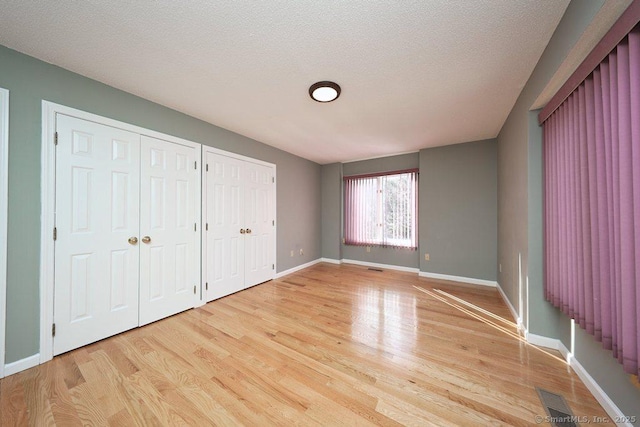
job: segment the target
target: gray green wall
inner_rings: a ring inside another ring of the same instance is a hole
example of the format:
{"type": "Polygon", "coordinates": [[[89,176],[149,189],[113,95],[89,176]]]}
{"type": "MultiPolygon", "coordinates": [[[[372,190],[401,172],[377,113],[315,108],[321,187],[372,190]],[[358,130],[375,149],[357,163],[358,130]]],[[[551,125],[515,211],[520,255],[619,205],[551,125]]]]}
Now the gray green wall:
{"type": "MultiPolygon", "coordinates": [[[[603,0],[595,0],[586,2],[573,0],[569,5],[553,36],[517,100],[498,136],[498,262],[502,267],[498,281],[514,307],[518,309],[519,298],[521,287],[523,302],[526,309],[526,288],[528,280],[530,300],[528,304],[530,314],[537,312],[545,314],[536,319],[528,319],[532,333],[557,338],[557,317],[547,312],[544,300],[533,300],[532,295],[542,284],[542,254],[538,248],[530,255],[529,232],[534,236],[540,235],[542,228],[536,222],[536,218],[532,218],[532,230],[528,230],[530,213],[541,212],[541,189],[537,190],[542,177],[535,179],[537,172],[532,170],[532,180],[529,179],[530,168],[538,170],[542,167],[541,152],[542,133],[537,125],[535,114],[531,114],[530,107],[547,84],[570,50],[602,6],[603,0]]],[[[527,314],[523,307],[523,318],[526,326],[527,314]]]]}
{"type": "Polygon", "coordinates": [[[323,238],[322,251],[323,257],[337,260],[345,259],[414,268],[425,272],[492,281],[496,281],[497,230],[497,144],[494,139],[435,148],[425,149],[421,152],[341,164],[323,165],[322,170],[322,198],[323,238]],[[419,251],[376,247],[372,246],[368,253],[366,247],[343,245],[341,225],[342,203],[342,176],[391,171],[412,168],[420,168],[419,193],[419,251]],[[429,252],[431,261],[424,261],[424,255],[429,252]]]}
{"type": "Polygon", "coordinates": [[[322,241],[321,246],[323,258],[334,260],[338,260],[342,259],[341,231],[342,217],[341,213],[342,193],[342,163],[335,163],[333,164],[323,165],[321,174],[322,180],[321,202],[322,232],[322,241]]]}
{"type": "Polygon", "coordinates": [[[41,101],[46,100],[247,156],[277,164],[277,270],[283,271],[321,257],[321,193],[321,166],[314,163],[127,93],[0,46],[0,87],[10,90],[9,155],[8,259],[7,285],[6,364],[39,353],[39,319],[40,181],[41,101]],[[290,257],[290,250],[296,250],[294,258],[290,257]],[[304,249],[304,256],[299,256],[299,249],[304,249]]]}
{"type": "Polygon", "coordinates": [[[497,144],[495,139],[420,150],[420,198],[419,202],[420,218],[420,271],[469,278],[496,281],[497,257],[497,144]],[[425,260],[425,253],[429,253],[430,261],[425,260]]]}
{"type": "MultiPolygon", "coordinates": [[[[603,4],[603,0],[580,1],[572,0],[554,34],[501,130],[498,136],[498,263],[502,265],[502,272],[498,274],[498,281],[512,304],[518,310],[520,294],[524,304],[522,311],[523,320],[530,333],[558,339],[569,349],[571,345],[570,320],[544,300],[543,288],[544,266],[543,260],[542,181],[542,132],[537,123],[537,112],[529,109],[603,4]]],[[[636,415],[640,404],[640,390],[630,384],[629,376],[624,373],[621,366],[593,338],[576,327],[574,356],[620,409],[629,416],[636,415]]]]}

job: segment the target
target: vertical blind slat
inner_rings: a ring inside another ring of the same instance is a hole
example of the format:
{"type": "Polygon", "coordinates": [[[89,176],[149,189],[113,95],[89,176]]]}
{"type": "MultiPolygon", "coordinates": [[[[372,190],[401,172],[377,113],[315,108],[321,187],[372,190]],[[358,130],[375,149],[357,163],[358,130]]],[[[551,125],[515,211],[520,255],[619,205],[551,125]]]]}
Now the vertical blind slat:
{"type": "MultiPolygon", "coordinates": [[[[640,96],[631,97],[630,115],[632,127],[631,138],[633,170],[633,211],[637,214],[634,218],[634,249],[635,281],[636,285],[635,290],[635,308],[640,307],[640,291],[637,286],[640,284],[640,219],[637,215],[640,210],[640,166],[640,125],[640,96]]],[[[629,34],[630,78],[630,92],[636,94],[640,93],[640,32],[633,32],[629,34]]],[[[631,363],[637,366],[640,353],[640,339],[638,339],[638,333],[640,333],[640,315],[636,310],[635,314],[636,336],[636,349],[631,363]]]]}
{"type": "Polygon", "coordinates": [[[417,249],[417,181],[418,173],[404,171],[385,175],[344,177],[344,233],[345,243],[351,245],[377,245],[391,247],[399,247],[417,249]]]}
{"type": "Polygon", "coordinates": [[[640,305],[640,160],[640,30],[637,26],[544,123],[544,198],[545,290],[546,299],[571,317],[613,353],[628,373],[639,374],[638,357],[640,350],[640,316],[638,312],[640,305]]]}

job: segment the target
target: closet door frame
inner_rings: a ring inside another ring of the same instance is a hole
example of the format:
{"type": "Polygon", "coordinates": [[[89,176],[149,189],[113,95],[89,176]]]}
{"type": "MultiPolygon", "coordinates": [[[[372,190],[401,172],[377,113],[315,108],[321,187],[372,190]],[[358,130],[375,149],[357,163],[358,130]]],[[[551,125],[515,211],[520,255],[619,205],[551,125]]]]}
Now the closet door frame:
{"type": "Polygon", "coordinates": [[[7,244],[8,196],[8,142],[9,114],[9,91],[0,87],[0,192],[0,235],[5,236],[4,242],[0,248],[0,378],[4,378],[5,368],[5,339],[6,305],[7,260],[7,244]]]}
{"type": "MultiPolygon", "coordinates": [[[[115,120],[73,108],[43,100],[42,105],[41,169],[41,216],[40,245],[40,350],[37,358],[31,358],[33,366],[50,361],[53,357],[53,346],[52,327],[54,319],[53,314],[54,278],[54,248],[53,231],[55,224],[55,168],[56,164],[55,149],[56,114],[62,114],[140,134],[178,144],[194,147],[200,155],[196,157],[196,169],[202,173],[201,144],[115,120]]],[[[201,209],[196,209],[198,236],[201,240],[201,209]]],[[[198,201],[201,205],[201,178],[197,183],[196,192],[198,201]]],[[[204,304],[202,297],[202,281],[200,276],[200,288],[199,297],[196,307],[204,304]]],[[[201,262],[201,253],[196,253],[195,257],[197,264],[201,262]]],[[[26,369],[32,366],[21,367],[26,369]]],[[[201,245],[197,247],[201,251],[201,245]]]]}
{"type": "MultiPolygon", "coordinates": [[[[208,146],[202,145],[202,160],[203,164],[202,185],[202,211],[201,216],[204,229],[206,221],[206,199],[207,191],[206,153],[212,153],[228,157],[269,167],[273,169],[273,178],[274,180],[272,213],[274,219],[272,251],[273,251],[273,262],[274,266],[272,279],[275,279],[278,270],[277,261],[277,229],[278,225],[277,216],[277,168],[276,164],[271,163],[246,156],[226,151],[208,146]]],[[[206,255],[207,257],[206,239],[206,235],[202,234],[201,267],[201,280],[203,284],[201,295],[201,301],[206,304],[206,291],[204,285],[207,276],[206,255]]]]}

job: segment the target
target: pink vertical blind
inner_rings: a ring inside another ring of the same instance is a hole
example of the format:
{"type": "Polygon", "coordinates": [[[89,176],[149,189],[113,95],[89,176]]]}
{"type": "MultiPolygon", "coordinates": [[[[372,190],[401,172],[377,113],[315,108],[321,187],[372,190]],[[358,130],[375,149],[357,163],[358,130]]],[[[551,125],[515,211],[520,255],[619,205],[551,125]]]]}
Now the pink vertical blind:
{"type": "Polygon", "coordinates": [[[639,374],[638,364],[640,321],[640,145],[640,27],[636,26],[586,79],[544,123],[545,203],[545,256],[546,270],[545,297],[612,351],[627,373],[639,374]]]}
{"type": "Polygon", "coordinates": [[[352,245],[375,245],[387,247],[409,248],[417,249],[417,190],[418,174],[417,170],[409,170],[386,173],[344,177],[344,230],[345,244],[352,245]]]}

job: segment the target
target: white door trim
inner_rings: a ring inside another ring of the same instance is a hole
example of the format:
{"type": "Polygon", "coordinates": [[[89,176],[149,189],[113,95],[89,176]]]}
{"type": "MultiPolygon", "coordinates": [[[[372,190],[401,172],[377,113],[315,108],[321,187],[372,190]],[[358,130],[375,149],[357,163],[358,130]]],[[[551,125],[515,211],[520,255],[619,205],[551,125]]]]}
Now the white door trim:
{"type": "Polygon", "coordinates": [[[6,314],[6,292],[7,270],[7,240],[8,200],[8,148],[9,106],[9,91],[0,87],[0,192],[0,236],[4,236],[0,241],[4,242],[0,247],[0,378],[4,378],[5,354],[5,336],[6,314]]]}
{"type": "MultiPolygon", "coordinates": [[[[197,153],[201,153],[201,144],[97,115],[69,107],[42,100],[41,174],[41,224],[40,239],[41,243],[40,260],[40,364],[53,359],[53,341],[51,331],[53,320],[54,255],[53,229],[55,224],[55,161],[54,134],[56,127],[56,114],[58,113],[144,135],[182,145],[195,148],[197,153]]],[[[197,221],[199,232],[201,228],[201,210],[197,210],[197,221]]],[[[201,156],[196,156],[196,169],[201,170],[201,156]]],[[[195,194],[201,194],[201,184],[199,179],[195,194]]],[[[196,257],[200,263],[201,255],[197,253],[196,257]]],[[[200,277],[200,285],[202,289],[202,281],[200,277]]]]}
{"type": "Polygon", "coordinates": [[[203,152],[208,152],[217,154],[232,158],[249,162],[266,166],[276,169],[276,164],[271,163],[253,158],[242,155],[235,153],[222,150],[214,147],[202,145],[203,152]]]}

